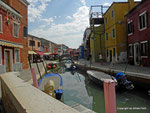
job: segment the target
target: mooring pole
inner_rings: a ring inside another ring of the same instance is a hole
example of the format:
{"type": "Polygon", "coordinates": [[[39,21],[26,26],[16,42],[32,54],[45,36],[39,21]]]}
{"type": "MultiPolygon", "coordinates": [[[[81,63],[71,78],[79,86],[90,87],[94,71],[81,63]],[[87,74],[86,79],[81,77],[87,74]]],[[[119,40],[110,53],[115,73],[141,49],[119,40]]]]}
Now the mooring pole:
{"type": "Polygon", "coordinates": [[[36,60],[36,64],[40,77],[41,79],[42,77],[42,75],[41,75],[39,67],[37,62],[36,60]]]}
{"type": "MultiPolygon", "coordinates": [[[[46,75],[47,74],[47,70],[44,64],[44,61],[42,61],[43,66],[45,70],[46,75]]],[[[46,63],[45,61],[46,65],[48,64],[46,63]]]]}
{"type": "Polygon", "coordinates": [[[115,86],[115,82],[112,80],[105,80],[104,83],[104,89],[105,103],[105,113],[117,113],[116,108],[116,99],[115,86]]]}
{"type": "Polygon", "coordinates": [[[37,89],[38,88],[38,84],[36,76],[35,69],[33,68],[32,67],[29,57],[28,58],[29,64],[32,75],[33,83],[33,87],[34,85],[37,89]]]}

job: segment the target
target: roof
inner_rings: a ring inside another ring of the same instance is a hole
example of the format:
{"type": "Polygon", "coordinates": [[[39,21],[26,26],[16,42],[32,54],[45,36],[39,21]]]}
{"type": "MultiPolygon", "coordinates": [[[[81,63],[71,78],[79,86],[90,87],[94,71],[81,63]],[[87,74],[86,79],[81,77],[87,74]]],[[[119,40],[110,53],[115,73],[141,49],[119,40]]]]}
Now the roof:
{"type": "Polygon", "coordinates": [[[18,16],[18,17],[22,18],[22,17],[19,12],[4,2],[0,0],[0,7],[1,7],[6,10],[8,10],[13,13],[13,14],[18,16]]]}
{"type": "MultiPolygon", "coordinates": [[[[114,4],[128,4],[128,2],[113,2],[111,5],[104,14],[105,15],[114,4]]],[[[140,3],[138,2],[133,2],[136,3],[140,3]]]]}
{"type": "Polygon", "coordinates": [[[126,16],[133,12],[133,11],[141,5],[146,1],[149,1],[147,0],[142,0],[142,1],[138,3],[140,4],[138,4],[125,15],[126,16]]]}
{"type": "Polygon", "coordinates": [[[129,2],[113,2],[111,5],[104,14],[105,15],[114,4],[127,4],[129,2]]]}
{"type": "Polygon", "coordinates": [[[26,6],[30,5],[28,1],[26,0],[20,0],[20,2],[21,2],[26,6]]]}

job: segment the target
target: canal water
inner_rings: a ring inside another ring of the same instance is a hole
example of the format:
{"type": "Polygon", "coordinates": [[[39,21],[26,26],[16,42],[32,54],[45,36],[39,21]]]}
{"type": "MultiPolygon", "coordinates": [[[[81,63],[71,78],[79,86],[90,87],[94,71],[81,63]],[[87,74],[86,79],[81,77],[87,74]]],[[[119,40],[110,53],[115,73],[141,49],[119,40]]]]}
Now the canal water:
{"type": "MultiPolygon", "coordinates": [[[[99,86],[94,83],[90,80],[86,74],[81,71],[76,71],[73,75],[71,72],[63,70],[65,69],[63,68],[62,67],[60,74],[62,75],[63,81],[63,97],[62,101],[66,104],[68,105],[72,105],[73,102],[78,103],[98,113],[105,113],[104,92],[102,86],[99,86]]],[[[117,91],[116,94],[117,112],[118,113],[150,113],[150,93],[149,91],[149,95],[147,90],[135,88],[134,90],[130,91],[123,91],[121,92],[117,91]]]]}

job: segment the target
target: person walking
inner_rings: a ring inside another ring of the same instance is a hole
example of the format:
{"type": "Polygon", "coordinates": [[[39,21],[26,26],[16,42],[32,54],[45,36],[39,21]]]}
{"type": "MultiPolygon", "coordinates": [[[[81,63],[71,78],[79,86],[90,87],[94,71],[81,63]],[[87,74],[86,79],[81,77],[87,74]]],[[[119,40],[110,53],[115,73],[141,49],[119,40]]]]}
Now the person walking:
{"type": "Polygon", "coordinates": [[[103,63],[103,58],[101,53],[99,53],[100,64],[102,65],[103,63]]]}

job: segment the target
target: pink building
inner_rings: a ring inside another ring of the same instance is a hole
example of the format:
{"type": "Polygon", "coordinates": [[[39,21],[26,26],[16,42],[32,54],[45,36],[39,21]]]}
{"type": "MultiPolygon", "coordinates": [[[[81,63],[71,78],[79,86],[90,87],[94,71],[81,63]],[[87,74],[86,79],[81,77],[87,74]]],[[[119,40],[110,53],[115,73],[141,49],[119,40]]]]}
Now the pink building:
{"type": "Polygon", "coordinates": [[[130,64],[146,66],[150,66],[150,18],[150,0],[142,0],[139,4],[132,9],[126,16],[127,20],[127,25],[128,29],[127,33],[128,43],[128,59],[130,64]]]}

